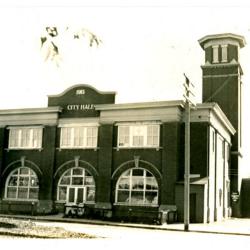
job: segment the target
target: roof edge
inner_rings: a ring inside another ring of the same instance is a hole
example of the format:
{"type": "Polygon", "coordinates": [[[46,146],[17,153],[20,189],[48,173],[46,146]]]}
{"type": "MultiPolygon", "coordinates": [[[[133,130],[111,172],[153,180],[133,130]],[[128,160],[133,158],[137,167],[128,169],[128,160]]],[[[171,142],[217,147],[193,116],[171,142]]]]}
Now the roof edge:
{"type": "Polygon", "coordinates": [[[197,108],[200,109],[212,109],[217,117],[221,120],[226,127],[233,136],[236,132],[235,128],[233,126],[225,114],[217,103],[213,102],[210,103],[205,103],[197,104],[197,108]]]}
{"type": "Polygon", "coordinates": [[[13,115],[26,114],[43,113],[57,113],[62,112],[62,108],[58,106],[50,106],[52,107],[38,108],[31,108],[13,109],[8,109],[0,110],[0,115],[13,115]]]}
{"type": "Polygon", "coordinates": [[[199,43],[202,48],[204,49],[204,45],[207,41],[212,40],[216,40],[225,38],[229,38],[237,40],[239,42],[240,48],[242,48],[246,45],[246,41],[244,37],[240,35],[232,33],[223,33],[219,34],[214,34],[205,36],[198,40],[199,43]]]}

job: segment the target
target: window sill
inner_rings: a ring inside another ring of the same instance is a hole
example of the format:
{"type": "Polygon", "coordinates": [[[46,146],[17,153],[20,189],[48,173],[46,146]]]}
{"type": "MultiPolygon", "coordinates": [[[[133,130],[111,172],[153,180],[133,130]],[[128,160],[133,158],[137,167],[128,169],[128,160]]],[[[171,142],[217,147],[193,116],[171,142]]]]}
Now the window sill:
{"type": "Polygon", "coordinates": [[[99,147],[69,147],[67,148],[57,148],[55,149],[59,151],[66,150],[91,150],[95,151],[99,150],[99,147]]]}
{"type": "MultiPolygon", "coordinates": [[[[66,201],[62,201],[58,200],[54,202],[57,204],[63,204],[76,205],[76,203],[67,203],[66,201]]],[[[88,202],[84,201],[86,202],[80,203],[79,204],[93,205],[96,203],[94,202],[88,202]]]]}
{"type": "Polygon", "coordinates": [[[13,203],[14,202],[21,202],[26,203],[35,202],[33,203],[38,202],[38,199],[21,199],[7,198],[3,198],[2,201],[7,202],[13,203]]]}
{"type": "Polygon", "coordinates": [[[131,204],[119,203],[115,203],[112,205],[116,206],[120,206],[133,207],[159,207],[159,205],[157,204],[131,204]]]}
{"type": "Polygon", "coordinates": [[[136,150],[138,149],[145,150],[145,149],[154,150],[158,151],[162,149],[162,147],[113,147],[113,149],[117,150],[115,151],[124,150],[133,150],[137,149],[136,150]]]}
{"type": "Polygon", "coordinates": [[[40,152],[44,149],[42,148],[5,148],[4,150],[8,151],[6,152],[13,151],[22,151],[20,150],[27,151],[25,150],[32,151],[38,151],[40,152]]]}

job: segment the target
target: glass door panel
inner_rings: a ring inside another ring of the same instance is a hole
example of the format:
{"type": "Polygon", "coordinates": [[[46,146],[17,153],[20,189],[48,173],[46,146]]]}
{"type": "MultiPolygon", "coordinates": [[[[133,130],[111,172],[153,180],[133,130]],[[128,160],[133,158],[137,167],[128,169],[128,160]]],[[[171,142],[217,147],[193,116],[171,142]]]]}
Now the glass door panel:
{"type": "Polygon", "coordinates": [[[77,193],[77,203],[83,203],[84,199],[84,188],[78,188],[77,193]]]}
{"type": "Polygon", "coordinates": [[[75,188],[69,188],[68,193],[68,202],[71,203],[75,203],[75,188]]]}

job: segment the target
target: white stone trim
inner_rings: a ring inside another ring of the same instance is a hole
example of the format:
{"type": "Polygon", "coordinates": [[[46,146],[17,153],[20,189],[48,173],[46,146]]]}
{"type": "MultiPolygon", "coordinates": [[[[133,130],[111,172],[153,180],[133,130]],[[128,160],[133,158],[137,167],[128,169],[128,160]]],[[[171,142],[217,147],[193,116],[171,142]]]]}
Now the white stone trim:
{"type": "Polygon", "coordinates": [[[233,74],[229,74],[217,75],[203,75],[203,78],[214,78],[212,77],[216,78],[220,78],[222,77],[229,78],[227,77],[237,76],[238,78],[239,74],[235,74],[237,73],[233,74]]]}
{"type": "Polygon", "coordinates": [[[236,44],[236,45],[241,47],[241,48],[245,46],[246,44],[245,38],[242,36],[236,34],[230,33],[224,33],[220,34],[208,35],[198,40],[198,41],[203,49],[205,49],[209,46],[211,46],[211,44],[207,46],[205,46],[211,42],[213,43],[214,42],[220,41],[220,44],[222,44],[221,41],[223,41],[223,43],[232,44],[236,44]],[[228,42],[229,41],[231,42],[228,42]]]}
{"type": "Polygon", "coordinates": [[[119,126],[121,125],[125,126],[140,125],[159,125],[163,123],[160,121],[132,121],[130,122],[117,122],[113,125],[115,126],[119,126]]]}
{"type": "Polygon", "coordinates": [[[22,114],[18,115],[0,115],[0,127],[11,126],[16,126],[35,125],[57,125],[58,118],[58,114],[26,114],[20,115],[22,114]]]}
{"type": "Polygon", "coordinates": [[[32,108],[14,109],[10,109],[0,110],[0,116],[5,115],[12,115],[35,114],[59,113],[62,111],[62,108],[57,106],[53,107],[39,108],[32,108]]]}
{"type": "Polygon", "coordinates": [[[184,107],[184,102],[181,100],[176,100],[174,101],[168,101],[150,102],[132,103],[113,104],[105,104],[95,105],[95,109],[98,110],[102,111],[105,110],[114,110],[131,109],[135,109],[150,108],[171,107],[175,107],[179,106],[184,107]]]}
{"type": "Polygon", "coordinates": [[[207,42],[207,43],[204,44],[204,49],[208,49],[207,48],[212,46],[212,47],[216,46],[220,47],[219,46],[229,45],[228,44],[236,46],[239,48],[239,42],[236,41],[232,39],[215,39],[217,40],[212,40],[207,42]]]}
{"type": "Polygon", "coordinates": [[[97,118],[63,118],[59,119],[58,123],[58,127],[79,127],[96,126],[94,127],[100,126],[99,121],[100,120],[99,117],[97,118]]]}
{"type": "Polygon", "coordinates": [[[121,110],[107,111],[103,111],[101,112],[100,121],[101,124],[107,123],[124,122],[133,122],[138,121],[136,122],[149,121],[155,121],[157,120],[163,122],[178,122],[182,120],[182,110],[178,108],[173,108],[166,109],[168,108],[164,108],[155,109],[127,110],[121,110]]]}
{"type": "Polygon", "coordinates": [[[202,104],[197,104],[197,109],[192,111],[191,114],[191,122],[207,122],[211,124],[219,133],[223,135],[223,137],[227,139],[227,141],[231,142],[230,135],[230,134],[234,135],[236,131],[233,126],[220,108],[217,103],[206,103],[202,104]]]}
{"type": "Polygon", "coordinates": [[[39,128],[43,129],[45,127],[42,125],[26,125],[22,126],[8,126],[5,128],[9,130],[10,129],[21,129],[26,128],[31,129],[35,128],[33,129],[39,128]]]}
{"type": "Polygon", "coordinates": [[[11,126],[23,126],[27,125],[28,126],[33,125],[31,126],[40,125],[55,125],[57,124],[59,113],[63,110],[59,107],[50,107],[46,108],[36,108],[20,109],[16,109],[0,110],[0,127],[11,126]]]}

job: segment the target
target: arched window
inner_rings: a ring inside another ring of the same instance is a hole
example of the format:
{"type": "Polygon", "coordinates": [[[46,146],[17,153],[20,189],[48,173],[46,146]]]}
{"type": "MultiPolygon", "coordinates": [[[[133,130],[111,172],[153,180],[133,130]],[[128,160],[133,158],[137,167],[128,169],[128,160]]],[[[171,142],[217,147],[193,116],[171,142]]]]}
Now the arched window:
{"type": "Polygon", "coordinates": [[[95,200],[95,184],[93,176],[86,170],[83,168],[78,167],[74,167],[66,171],[61,177],[58,183],[58,187],[57,200],[60,201],[68,203],[93,203],[95,200]]]}
{"type": "Polygon", "coordinates": [[[11,172],[7,179],[6,183],[5,194],[5,198],[9,199],[24,200],[36,200],[38,199],[39,187],[38,178],[35,172],[31,169],[27,167],[21,167],[11,172]]]}
{"type": "Polygon", "coordinates": [[[145,169],[141,168],[133,168],[126,171],[122,174],[118,180],[116,187],[116,195],[115,200],[117,204],[132,205],[144,205],[149,206],[158,205],[158,185],[156,179],[150,172],[145,169]]]}

